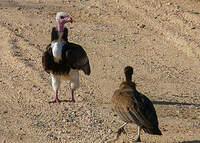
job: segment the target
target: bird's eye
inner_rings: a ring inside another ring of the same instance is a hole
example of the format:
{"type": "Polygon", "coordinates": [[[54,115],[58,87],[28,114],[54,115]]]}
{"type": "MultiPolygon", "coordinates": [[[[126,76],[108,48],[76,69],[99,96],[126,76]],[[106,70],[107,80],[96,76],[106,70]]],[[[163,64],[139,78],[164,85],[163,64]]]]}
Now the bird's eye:
{"type": "Polygon", "coordinates": [[[64,19],[64,16],[59,17],[62,19],[64,19]]]}

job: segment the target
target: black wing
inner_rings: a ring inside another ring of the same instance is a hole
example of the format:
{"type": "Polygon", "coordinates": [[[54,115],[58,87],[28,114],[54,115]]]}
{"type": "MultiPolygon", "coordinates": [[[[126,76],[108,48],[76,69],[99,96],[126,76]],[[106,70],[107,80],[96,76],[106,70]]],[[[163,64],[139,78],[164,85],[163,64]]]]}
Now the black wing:
{"type": "Polygon", "coordinates": [[[78,69],[79,71],[79,69],[83,70],[84,73],[88,75],[90,75],[91,72],[90,67],[89,60],[87,54],[83,48],[79,45],[74,43],[68,43],[64,45],[63,50],[63,56],[62,56],[69,65],[70,67],[74,69],[78,69]]]}
{"type": "Polygon", "coordinates": [[[58,63],[54,62],[54,59],[51,46],[49,45],[51,45],[50,43],[47,47],[45,52],[43,53],[42,58],[42,64],[44,69],[47,73],[60,74],[68,74],[70,70],[70,67],[68,63],[66,62],[68,61],[62,60],[62,61],[58,63]]]}
{"type": "Polygon", "coordinates": [[[53,60],[54,62],[52,51],[50,45],[52,44],[50,44],[46,47],[46,51],[43,53],[42,58],[42,65],[44,70],[48,73],[52,72],[53,71],[53,67],[54,63],[53,60]]]}

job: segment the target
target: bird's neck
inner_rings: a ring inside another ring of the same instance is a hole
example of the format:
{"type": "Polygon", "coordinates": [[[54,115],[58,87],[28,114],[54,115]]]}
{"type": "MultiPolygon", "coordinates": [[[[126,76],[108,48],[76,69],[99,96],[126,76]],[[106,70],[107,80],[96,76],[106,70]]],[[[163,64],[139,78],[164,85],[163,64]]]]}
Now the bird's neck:
{"type": "Polygon", "coordinates": [[[64,28],[64,24],[58,23],[57,27],[58,31],[59,32],[63,32],[64,28]]]}
{"type": "Polygon", "coordinates": [[[136,84],[134,82],[130,81],[126,81],[121,83],[119,88],[121,89],[119,90],[127,89],[136,90],[136,84]]]}

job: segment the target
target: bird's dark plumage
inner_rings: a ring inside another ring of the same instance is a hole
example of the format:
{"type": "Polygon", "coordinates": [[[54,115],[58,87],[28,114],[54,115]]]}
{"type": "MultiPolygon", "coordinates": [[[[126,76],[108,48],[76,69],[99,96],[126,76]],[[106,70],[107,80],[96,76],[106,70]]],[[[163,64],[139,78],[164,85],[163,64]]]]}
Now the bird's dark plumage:
{"type": "Polygon", "coordinates": [[[55,62],[54,59],[52,52],[52,49],[50,45],[46,48],[48,49],[43,53],[42,60],[42,64],[44,69],[47,73],[60,74],[68,74],[70,70],[70,67],[67,61],[65,60],[63,60],[58,63],[55,62]]]}
{"type": "MultiPolygon", "coordinates": [[[[54,41],[58,40],[59,38],[59,34],[56,28],[57,27],[53,27],[52,29],[51,36],[51,42],[54,41]]],[[[65,27],[62,33],[62,36],[60,38],[64,41],[68,41],[68,29],[66,28],[65,27]]]]}
{"type": "Polygon", "coordinates": [[[90,67],[89,60],[85,51],[80,45],[74,43],[68,42],[63,46],[63,53],[67,53],[62,57],[69,63],[69,65],[71,68],[80,70],[81,69],[86,75],[90,75],[91,71],[90,72],[90,67]]]}
{"type": "Polygon", "coordinates": [[[158,121],[155,109],[151,101],[144,95],[138,92],[136,88],[136,84],[135,83],[131,81],[131,76],[132,78],[133,71],[132,67],[129,66],[124,69],[124,72],[126,77],[126,81],[121,83],[119,89],[115,91],[111,101],[114,111],[116,111],[122,120],[127,123],[134,123],[141,127],[144,131],[150,134],[158,135],[162,135],[162,134],[158,127],[158,121]]]}
{"type": "Polygon", "coordinates": [[[79,88],[80,84],[79,77],[79,70],[82,70],[85,74],[90,75],[91,71],[90,70],[90,66],[88,57],[84,49],[79,45],[68,41],[68,29],[64,27],[64,23],[73,21],[72,20],[72,18],[67,14],[62,12],[58,12],[56,17],[57,23],[58,23],[57,28],[52,28],[51,37],[51,42],[47,47],[45,52],[43,53],[42,58],[42,64],[44,69],[47,73],[51,74],[52,83],[53,91],[54,89],[56,95],[54,100],[49,102],[50,103],[71,102],[75,102],[74,93],[75,90],[79,88]],[[63,101],[58,98],[58,90],[60,87],[60,83],[61,79],[68,80],[70,80],[70,87],[72,92],[71,93],[72,96],[70,100],[63,100],[63,101]]]}
{"type": "Polygon", "coordinates": [[[73,21],[71,16],[64,12],[57,12],[56,17],[57,27],[53,27],[52,29],[51,36],[51,42],[47,47],[45,52],[43,53],[42,58],[42,64],[45,71],[51,75],[52,85],[53,89],[55,92],[55,98],[54,100],[49,102],[50,103],[71,102],[75,102],[74,94],[75,90],[79,88],[80,84],[79,75],[79,70],[83,70],[84,74],[90,75],[90,67],[89,60],[85,51],[80,45],[72,43],[68,41],[68,29],[64,27],[64,24],[69,22],[72,23],[73,21]],[[64,80],[70,80],[71,98],[70,100],[60,100],[58,97],[58,91],[60,87],[61,82],[62,78],[64,80]]]}
{"type": "MultiPolygon", "coordinates": [[[[62,52],[62,61],[61,61],[58,63],[55,62],[54,59],[52,51],[51,44],[48,45],[45,52],[43,54],[42,59],[42,63],[44,70],[48,73],[52,72],[54,74],[68,74],[70,70],[70,68],[75,69],[82,70],[85,74],[90,75],[91,71],[90,72],[90,67],[89,60],[85,51],[80,45],[74,43],[68,42],[68,32],[67,28],[64,28],[64,30],[61,36],[62,37],[61,39],[66,43],[63,45],[62,52]]],[[[59,39],[59,34],[55,27],[52,30],[51,37],[51,41],[55,41],[59,39]]]]}

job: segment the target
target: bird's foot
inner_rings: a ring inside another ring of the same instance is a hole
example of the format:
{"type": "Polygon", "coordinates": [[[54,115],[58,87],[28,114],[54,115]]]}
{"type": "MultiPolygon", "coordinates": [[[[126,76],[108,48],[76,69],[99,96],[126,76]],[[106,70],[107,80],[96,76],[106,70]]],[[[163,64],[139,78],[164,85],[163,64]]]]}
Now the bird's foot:
{"type": "Polygon", "coordinates": [[[72,98],[68,100],[63,100],[66,102],[71,102],[75,103],[75,99],[73,98],[72,98]]]}
{"type": "Polygon", "coordinates": [[[52,103],[60,103],[64,101],[57,98],[53,99],[55,100],[49,102],[49,104],[52,103]]]}
{"type": "Polygon", "coordinates": [[[58,98],[54,99],[54,100],[49,102],[49,104],[54,103],[69,102],[74,102],[75,104],[75,99],[64,100],[56,99],[58,98]]]}
{"type": "Polygon", "coordinates": [[[54,103],[69,102],[71,102],[75,103],[75,100],[74,99],[64,100],[54,99],[54,100],[49,102],[49,104],[54,103]]]}

